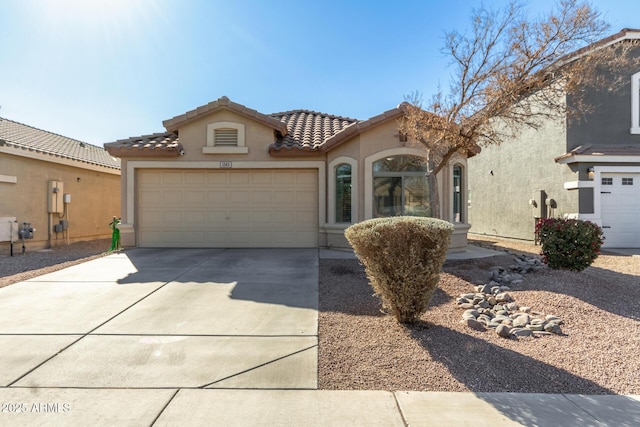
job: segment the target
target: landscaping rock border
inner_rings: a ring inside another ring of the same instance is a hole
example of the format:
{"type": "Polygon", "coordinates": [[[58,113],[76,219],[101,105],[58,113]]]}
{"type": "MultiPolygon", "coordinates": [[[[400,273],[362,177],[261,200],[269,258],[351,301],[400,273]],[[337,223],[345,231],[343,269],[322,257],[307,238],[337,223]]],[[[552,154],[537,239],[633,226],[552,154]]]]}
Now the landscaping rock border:
{"type": "Polygon", "coordinates": [[[524,275],[547,267],[537,258],[520,255],[513,258],[516,262],[507,269],[500,267],[492,267],[488,273],[490,279],[489,283],[475,286],[475,292],[462,294],[456,299],[459,308],[464,309],[461,322],[471,329],[482,331],[492,329],[500,336],[506,338],[531,336],[536,337],[555,334],[560,336],[562,332],[561,326],[564,322],[560,317],[553,315],[545,315],[526,306],[520,307],[509,293],[512,288],[523,283],[524,275]]]}

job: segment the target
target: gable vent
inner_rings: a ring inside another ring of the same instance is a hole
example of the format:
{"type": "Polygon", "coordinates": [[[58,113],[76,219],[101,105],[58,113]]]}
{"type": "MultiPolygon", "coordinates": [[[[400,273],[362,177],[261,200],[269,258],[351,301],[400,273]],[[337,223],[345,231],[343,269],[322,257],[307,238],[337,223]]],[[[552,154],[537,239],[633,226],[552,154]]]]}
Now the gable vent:
{"type": "Polygon", "coordinates": [[[238,129],[223,128],[215,129],[214,146],[238,146],[238,129]]]}

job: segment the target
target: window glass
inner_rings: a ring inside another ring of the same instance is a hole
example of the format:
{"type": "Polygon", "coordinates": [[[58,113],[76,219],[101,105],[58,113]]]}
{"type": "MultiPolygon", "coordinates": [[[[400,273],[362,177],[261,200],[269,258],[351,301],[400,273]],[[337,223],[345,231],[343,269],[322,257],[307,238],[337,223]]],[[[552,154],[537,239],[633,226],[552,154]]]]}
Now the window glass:
{"type": "Polygon", "coordinates": [[[622,185],[633,185],[633,178],[622,178],[622,185]]]}
{"type": "Polygon", "coordinates": [[[430,198],[428,181],[426,175],[427,169],[423,158],[415,156],[394,156],[377,160],[373,165],[373,217],[380,217],[404,215],[417,216],[431,216],[430,198]]]}
{"type": "Polygon", "coordinates": [[[613,178],[604,178],[603,176],[602,181],[602,185],[613,185],[613,178]]]}
{"type": "Polygon", "coordinates": [[[352,221],[351,214],[351,186],[352,174],[351,165],[347,164],[339,164],[336,169],[336,210],[335,214],[336,222],[343,223],[349,223],[352,221]]]}
{"type": "Polygon", "coordinates": [[[458,223],[463,222],[464,219],[462,213],[462,167],[459,165],[455,165],[453,169],[453,221],[458,223]]]}

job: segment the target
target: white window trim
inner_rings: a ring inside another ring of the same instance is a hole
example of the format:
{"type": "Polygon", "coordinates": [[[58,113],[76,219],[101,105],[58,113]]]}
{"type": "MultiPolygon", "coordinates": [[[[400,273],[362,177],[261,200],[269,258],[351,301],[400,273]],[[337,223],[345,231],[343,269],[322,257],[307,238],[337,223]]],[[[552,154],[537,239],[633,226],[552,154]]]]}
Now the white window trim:
{"type": "Polygon", "coordinates": [[[358,222],[358,188],[357,184],[358,180],[358,163],[356,159],[349,157],[339,157],[329,163],[328,212],[329,224],[348,224],[346,223],[336,223],[335,209],[336,207],[336,170],[339,165],[343,164],[347,164],[351,166],[351,223],[355,223],[358,222]]]}
{"type": "Polygon", "coordinates": [[[245,142],[245,125],[241,123],[225,121],[210,123],[207,126],[207,146],[202,149],[203,154],[248,154],[248,148],[245,142]],[[215,133],[216,129],[222,129],[220,128],[231,129],[237,129],[238,141],[237,146],[215,146],[215,133]]]}
{"type": "Polygon", "coordinates": [[[631,83],[631,125],[630,134],[640,134],[640,71],[632,76],[631,83]]]}

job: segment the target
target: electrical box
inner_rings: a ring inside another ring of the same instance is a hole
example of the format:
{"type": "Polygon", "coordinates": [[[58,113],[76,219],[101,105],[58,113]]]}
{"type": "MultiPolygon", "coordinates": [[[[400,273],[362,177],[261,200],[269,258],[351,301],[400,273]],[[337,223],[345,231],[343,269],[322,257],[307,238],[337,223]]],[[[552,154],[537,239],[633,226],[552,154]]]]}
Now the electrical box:
{"type": "Polygon", "coordinates": [[[530,204],[532,207],[532,218],[546,218],[546,214],[547,210],[546,202],[547,196],[545,190],[535,190],[532,195],[532,199],[530,200],[530,204]]]}
{"type": "Polygon", "coordinates": [[[63,186],[63,182],[59,181],[52,181],[54,180],[48,182],[48,212],[60,214],[64,213],[64,203],[63,186]]]}
{"type": "Polygon", "coordinates": [[[22,222],[18,231],[18,235],[22,240],[27,239],[33,239],[34,237],[34,233],[35,229],[31,227],[31,223],[23,222],[23,224],[22,222]]]}
{"type": "Polygon", "coordinates": [[[0,242],[12,242],[18,240],[18,224],[16,221],[16,217],[0,217],[0,242]]]}
{"type": "Polygon", "coordinates": [[[71,194],[67,194],[69,193],[65,194],[64,195],[64,200],[63,200],[65,204],[67,204],[71,203],[71,194]]]}

